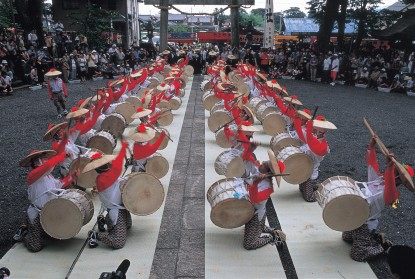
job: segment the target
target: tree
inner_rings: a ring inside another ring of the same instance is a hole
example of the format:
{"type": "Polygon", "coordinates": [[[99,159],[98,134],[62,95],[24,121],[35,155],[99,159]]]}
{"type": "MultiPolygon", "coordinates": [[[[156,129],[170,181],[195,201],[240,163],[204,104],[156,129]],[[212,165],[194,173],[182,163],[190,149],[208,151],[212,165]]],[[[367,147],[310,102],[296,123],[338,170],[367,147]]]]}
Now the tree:
{"type": "Polygon", "coordinates": [[[299,7],[290,7],[289,9],[284,11],[283,14],[285,18],[302,18],[306,17],[306,14],[304,12],[303,13],[299,7]]]}
{"type": "Polygon", "coordinates": [[[171,33],[179,33],[190,32],[191,30],[190,26],[186,24],[178,24],[174,25],[169,25],[168,28],[168,32],[171,33]]]}
{"type": "Polygon", "coordinates": [[[248,14],[248,12],[244,9],[240,9],[239,16],[239,22],[241,26],[246,27],[247,27],[251,24],[255,27],[262,26],[264,22],[264,17],[257,14],[253,14],[252,12],[248,14]]]}
{"type": "Polygon", "coordinates": [[[10,27],[13,25],[14,8],[13,9],[12,2],[9,0],[0,0],[0,12],[1,10],[0,17],[0,30],[3,29],[10,27]]]}
{"type": "Polygon", "coordinates": [[[337,18],[337,14],[340,4],[340,0],[327,0],[326,4],[323,7],[324,12],[323,16],[324,15],[321,19],[318,37],[318,44],[319,50],[323,51],[327,50],[329,45],[330,39],[334,25],[335,21],[337,18]]]}
{"type": "Polygon", "coordinates": [[[107,10],[100,7],[94,4],[87,4],[84,9],[70,15],[74,20],[73,25],[77,25],[81,33],[88,38],[88,44],[97,48],[102,48],[105,46],[105,42],[102,36],[105,32],[112,32],[111,25],[111,21],[120,15],[116,12],[107,10]]]}
{"type": "Polygon", "coordinates": [[[265,16],[265,12],[266,12],[264,8],[255,8],[257,9],[252,9],[251,12],[252,15],[258,15],[264,18],[265,16]]]}

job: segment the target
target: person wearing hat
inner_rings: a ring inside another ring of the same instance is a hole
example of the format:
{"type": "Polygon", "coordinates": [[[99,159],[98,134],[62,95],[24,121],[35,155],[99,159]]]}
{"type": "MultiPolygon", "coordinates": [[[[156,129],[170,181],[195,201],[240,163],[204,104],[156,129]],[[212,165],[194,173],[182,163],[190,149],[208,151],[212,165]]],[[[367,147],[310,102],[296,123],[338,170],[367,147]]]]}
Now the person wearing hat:
{"type": "Polygon", "coordinates": [[[310,156],[313,162],[313,171],[311,176],[308,180],[304,182],[299,184],[299,189],[301,193],[304,200],[308,202],[315,202],[316,200],[314,192],[317,188],[317,181],[319,174],[319,167],[321,163],[324,158],[330,151],[328,143],[325,137],[325,133],[329,130],[334,130],[338,128],[332,123],[328,121],[321,114],[315,118],[317,119],[307,121],[306,126],[306,144],[302,145],[300,148],[304,153],[310,156]]]}
{"type": "Polygon", "coordinates": [[[50,78],[48,81],[48,92],[50,100],[52,100],[54,104],[57,109],[58,114],[58,118],[62,118],[62,115],[66,115],[68,112],[66,108],[65,103],[66,102],[65,98],[68,97],[67,87],[66,86],[63,82],[61,78],[59,78],[59,75],[61,75],[61,72],[53,68],[52,67],[45,75],[45,76],[50,78]]]}
{"type": "Polygon", "coordinates": [[[368,219],[363,225],[352,231],[347,231],[342,233],[342,239],[346,242],[352,244],[350,255],[353,260],[361,262],[369,260],[382,254],[384,254],[385,250],[390,244],[381,233],[378,232],[379,219],[383,210],[387,206],[396,207],[398,202],[399,194],[397,186],[404,186],[413,193],[415,190],[413,181],[414,171],[410,166],[402,165],[394,159],[393,154],[386,155],[386,169],[382,174],[380,170],[376,152],[376,139],[372,138],[369,143],[366,155],[366,160],[368,168],[368,182],[358,182],[366,186],[361,189],[370,207],[370,214],[368,219]]]}
{"type": "Polygon", "coordinates": [[[135,133],[129,136],[134,141],[133,152],[133,172],[140,172],[145,171],[145,166],[147,162],[147,159],[155,153],[166,137],[165,131],[162,131],[157,139],[154,143],[149,143],[155,136],[155,130],[148,127],[142,122],[137,128],[135,133]]]}
{"type": "Polygon", "coordinates": [[[121,151],[116,155],[103,155],[97,152],[91,156],[91,162],[86,165],[83,171],[84,173],[89,171],[95,169],[98,174],[96,180],[96,184],[99,198],[102,204],[106,209],[107,213],[105,219],[101,214],[98,218],[99,227],[100,231],[89,231],[90,241],[89,246],[93,248],[97,247],[98,241],[103,243],[114,249],[119,249],[125,246],[127,238],[127,230],[131,228],[132,222],[130,213],[123,205],[121,193],[121,187],[123,179],[122,174],[124,160],[128,146],[128,142],[122,142],[121,151]],[[107,228],[105,231],[105,224],[107,228]]]}
{"type": "Polygon", "coordinates": [[[260,248],[268,244],[277,245],[281,245],[283,240],[285,242],[285,234],[281,231],[274,228],[271,228],[265,225],[266,217],[266,202],[271,194],[274,192],[273,185],[272,176],[274,173],[274,169],[281,173],[284,167],[282,163],[277,164],[274,156],[273,162],[278,165],[272,166],[272,161],[265,161],[260,164],[258,168],[258,172],[250,177],[244,179],[248,186],[249,198],[255,209],[254,216],[245,225],[243,247],[247,250],[252,250],[260,248]]]}
{"type": "Polygon", "coordinates": [[[66,188],[71,185],[78,174],[77,171],[68,175],[60,180],[53,177],[52,172],[56,166],[65,160],[66,154],[63,149],[59,154],[52,150],[34,150],[20,162],[20,166],[32,168],[27,175],[28,193],[28,198],[31,204],[29,206],[27,210],[27,224],[22,226],[15,235],[14,239],[18,241],[22,240],[29,251],[36,252],[40,251],[45,245],[45,234],[41,226],[39,213],[45,204],[50,200],[54,198],[66,188]]]}

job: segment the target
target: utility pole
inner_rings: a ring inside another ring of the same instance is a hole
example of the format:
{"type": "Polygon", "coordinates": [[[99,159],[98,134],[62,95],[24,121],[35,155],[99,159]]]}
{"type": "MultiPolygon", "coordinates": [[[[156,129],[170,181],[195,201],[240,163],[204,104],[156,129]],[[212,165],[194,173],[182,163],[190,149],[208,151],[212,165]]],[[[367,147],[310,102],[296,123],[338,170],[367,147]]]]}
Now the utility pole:
{"type": "Polygon", "coordinates": [[[238,0],[232,0],[231,3],[231,42],[232,48],[239,48],[239,44],[240,40],[239,35],[239,5],[238,0]]]}
{"type": "Polygon", "coordinates": [[[167,49],[167,45],[168,27],[168,10],[169,0],[160,0],[160,43],[159,52],[161,52],[167,49]]]}

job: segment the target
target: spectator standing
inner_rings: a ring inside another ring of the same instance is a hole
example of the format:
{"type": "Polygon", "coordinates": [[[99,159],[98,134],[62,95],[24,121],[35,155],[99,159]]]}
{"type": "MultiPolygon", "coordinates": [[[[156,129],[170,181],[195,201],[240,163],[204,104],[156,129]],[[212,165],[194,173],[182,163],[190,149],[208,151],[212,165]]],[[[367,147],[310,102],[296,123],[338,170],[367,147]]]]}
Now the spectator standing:
{"type": "Polygon", "coordinates": [[[332,61],[330,56],[328,55],[326,55],[326,57],[323,62],[323,80],[324,82],[328,82],[329,81],[330,71],[331,61],[332,61]]]}
{"type": "Polygon", "coordinates": [[[31,46],[34,46],[32,47],[36,48],[38,44],[38,38],[36,34],[35,30],[32,30],[28,35],[28,40],[31,46]]]}
{"type": "Polygon", "coordinates": [[[331,84],[333,86],[334,86],[337,78],[337,76],[339,69],[339,62],[338,55],[336,54],[334,54],[332,58],[330,70],[331,84]]]}
{"type": "Polygon", "coordinates": [[[70,54],[69,61],[68,60],[69,68],[69,80],[73,80],[77,79],[77,77],[78,67],[79,67],[77,59],[76,60],[73,54],[70,54]]]}
{"type": "Polygon", "coordinates": [[[311,81],[316,81],[317,71],[318,64],[318,60],[315,54],[312,54],[309,63],[310,73],[310,77],[311,81]]]}
{"type": "Polygon", "coordinates": [[[11,78],[7,75],[8,74],[4,71],[1,72],[0,81],[0,93],[2,93],[8,95],[12,95],[13,90],[11,84],[11,78]]]}
{"type": "Polygon", "coordinates": [[[87,76],[87,61],[84,54],[82,52],[78,57],[78,63],[80,72],[79,75],[81,81],[85,81],[87,76]]]}

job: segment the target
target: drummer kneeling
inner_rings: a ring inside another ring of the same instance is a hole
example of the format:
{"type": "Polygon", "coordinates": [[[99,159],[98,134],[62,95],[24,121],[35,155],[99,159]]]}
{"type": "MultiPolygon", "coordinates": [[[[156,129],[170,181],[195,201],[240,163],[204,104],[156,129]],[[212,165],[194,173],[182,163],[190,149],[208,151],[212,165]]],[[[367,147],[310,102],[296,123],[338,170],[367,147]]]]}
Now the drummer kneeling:
{"type": "Polygon", "coordinates": [[[243,245],[245,249],[250,250],[258,249],[268,244],[282,245],[283,241],[285,241],[285,234],[280,230],[266,226],[265,224],[266,216],[266,203],[269,197],[273,192],[273,182],[272,180],[273,172],[270,167],[270,161],[265,161],[258,167],[259,173],[250,177],[245,179],[246,183],[248,184],[249,194],[249,198],[255,209],[254,215],[249,222],[245,224],[245,229],[243,245]],[[261,234],[268,234],[264,236],[261,234]]]}
{"type": "Polygon", "coordinates": [[[98,246],[97,240],[115,249],[119,249],[125,246],[127,235],[127,230],[131,228],[132,222],[130,213],[123,205],[120,187],[123,181],[122,174],[124,160],[128,143],[123,142],[122,147],[118,155],[102,155],[98,153],[91,157],[92,161],[83,169],[84,173],[94,169],[98,172],[96,183],[99,197],[107,212],[105,219],[102,215],[98,216],[98,224],[99,232],[91,231],[89,235],[91,239],[89,245],[92,249],[98,246]],[[107,230],[105,232],[105,225],[107,226],[107,230]]]}

